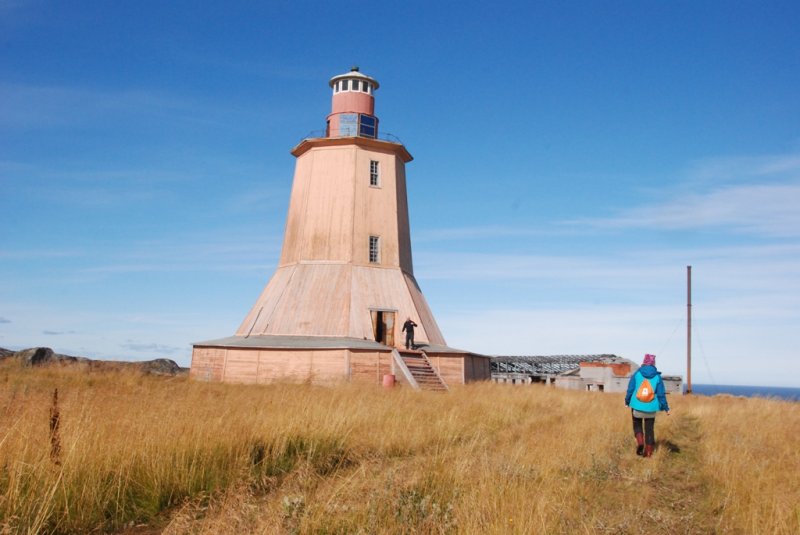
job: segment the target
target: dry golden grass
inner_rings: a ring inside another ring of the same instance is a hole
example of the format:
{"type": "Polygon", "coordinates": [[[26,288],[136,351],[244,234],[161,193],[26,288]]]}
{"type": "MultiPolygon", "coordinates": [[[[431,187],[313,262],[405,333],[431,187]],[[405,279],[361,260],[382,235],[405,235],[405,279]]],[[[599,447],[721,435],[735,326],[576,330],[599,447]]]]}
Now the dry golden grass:
{"type": "Polygon", "coordinates": [[[659,417],[656,433],[660,448],[651,460],[635,456],[628,412],[620,395],[486,384],[470,385],[443,395],[348,385],[332,388],[292,385],[250,386],[211,384],[126,373],[22,368],[7,362],[0,369],[0,533],[122,532],[127,534],[250,533],[639,533],[649,530],[672,533],[800,533],[800,438],[800,404],[772,400],[727,398],[672,398],[673,415],[659,417]],[[53,390],[58,389],[60,465],[51,458],[50,426],[53,390]]]}

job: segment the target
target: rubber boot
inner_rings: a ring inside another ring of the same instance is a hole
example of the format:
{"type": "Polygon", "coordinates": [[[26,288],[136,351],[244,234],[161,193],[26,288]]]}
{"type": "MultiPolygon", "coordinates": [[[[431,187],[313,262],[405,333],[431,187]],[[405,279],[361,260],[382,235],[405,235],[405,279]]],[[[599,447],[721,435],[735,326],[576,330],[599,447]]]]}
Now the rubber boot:
{"type": "Polygon", "coordinates": [[[644,455],[645,446],[644,445],[644,438],[643,433],[636,433],[635,436],[637,444],[636,453],[636,454],[640,456],[644,455]]]}
{"type": "Polygon", "coordinates": [[[644,451],[644,457],[651,457],[653,453],[654,447],[653,445],[646,445],[644,451]]]}

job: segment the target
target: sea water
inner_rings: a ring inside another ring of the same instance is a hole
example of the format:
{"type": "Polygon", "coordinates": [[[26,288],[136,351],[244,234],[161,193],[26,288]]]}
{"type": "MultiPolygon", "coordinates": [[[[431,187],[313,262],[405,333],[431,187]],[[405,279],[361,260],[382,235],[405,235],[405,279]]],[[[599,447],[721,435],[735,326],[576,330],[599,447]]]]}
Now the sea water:
{"type": "Polygon", "coordinates": [[[692,384],[692,394],[711,396],[718,394],[725,394],[748,397],[763,397],[776,398],[793,401],[800,401],[800,388],[790,387],[740,386],[742,385],[724,385],[692,384]]]}

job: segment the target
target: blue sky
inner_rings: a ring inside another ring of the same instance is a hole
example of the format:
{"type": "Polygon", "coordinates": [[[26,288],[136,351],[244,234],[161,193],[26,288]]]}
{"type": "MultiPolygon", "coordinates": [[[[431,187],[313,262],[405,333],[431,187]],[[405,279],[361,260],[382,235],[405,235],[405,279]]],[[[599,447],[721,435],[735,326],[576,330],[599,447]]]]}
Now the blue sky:
{"type": "Polygon", "coordinates": [[[450,345],[488,354],[560,354],[613,353],[637,360],[650,351],[664,372],[685,374],[686,265],[693,265],[694,381],[700,383],[800,386],[800,32],[800,5],[796,2],[347,2],[62,2],[0,0],[0,347],[47,346],[66,353],[117,359],[171,358],[188,366],[192,342],[232,335],[276,268],[294,165],[289,150],[311,131],[322,128],[331,103],[327,79],[356,65],[382,83],[375,100],[382,131],[398,135],[415,158],[407,167],[415,274],[450,345]]]}

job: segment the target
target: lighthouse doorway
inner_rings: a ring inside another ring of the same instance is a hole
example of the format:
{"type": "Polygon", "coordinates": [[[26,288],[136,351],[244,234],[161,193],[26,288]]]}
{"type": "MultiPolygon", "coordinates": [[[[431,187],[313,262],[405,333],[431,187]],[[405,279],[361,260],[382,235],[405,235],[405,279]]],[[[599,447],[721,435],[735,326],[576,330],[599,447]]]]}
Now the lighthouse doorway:
{"type": "Polygon", "coordinates": [[[388,346],[394,346],[395,311],[379,310],[371,310],[372,322],[375,342],[376,341],[388,346]]]}

